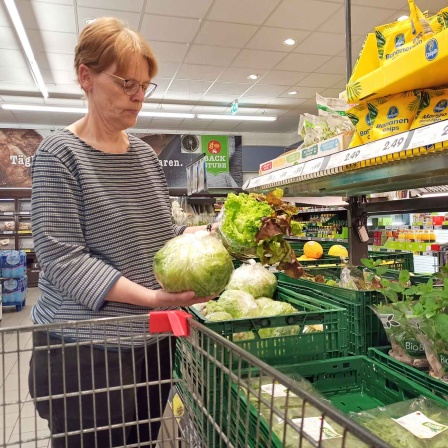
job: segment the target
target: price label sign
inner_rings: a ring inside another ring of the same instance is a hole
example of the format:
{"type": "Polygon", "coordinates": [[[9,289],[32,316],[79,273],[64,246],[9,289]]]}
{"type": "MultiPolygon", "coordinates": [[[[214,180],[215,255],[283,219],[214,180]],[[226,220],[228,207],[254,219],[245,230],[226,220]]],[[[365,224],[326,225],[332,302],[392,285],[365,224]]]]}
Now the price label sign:
{"type": "MultiPolygon", "coordinates": [[[[428,126],[414,130],[413,133],[410,146],[413,148],[417,148],[430,145],[435,143],[437,133],[434,125],[430,125],[432,126],[428,126]]],[[[444,129],[441,129],[440,135],[444,133],[444,129]]],[[[448,136],[447,136],[442,139],[447,140],[448,136]]],[[[443,124],[442,122],[437,124],[443,124]]],[[[442,141],[444,140],[437,140],[442,141]]]]}
{"type": "Polygon", "coordinates": [[[277,171],[273,173],[271,179],[270,177],[269,183],[274,182],[276,182],[280,180],[282,175],[282,171],[277,171]]]}
{"type": "Polygon", "coordinates": [[[423,228],[425,230],[431,230],[433,229],[433,225],[424,225],[423,228]]]}
{"type": "Polygon", "coordinates": [[[440,225],[436,225],[438,226],[434,226],[434,230],[441,230],[442,228],[442,226],[440,225]]]}
{"type": "Polygon", "coordinates": [[[294,177],[298,177],[303,174],[302,173],[305,165],[306,164],[302,163],[293,167],[292,172],[294,176],[294,177]]]}
{"type": "Polygon", "coordinates": [[[313,160],[305,163],[305,165],[302,174],[303,175],[311,174],[320,171],[324,161],[324,158],[318,158],[320,159],[313,160]]]}
{"type": "Polygon", "coordinates": [[[330,169],[340,167],[345,165],[346,164],[344,161],[346,152],[348,152],[349,151],[344,151],[342,152],[336,153],[330,156],[330,157],[329,161],[327,165],[327,169],[330,169]]]}
{"type": "Polygon", "coordinates": [[[378,141],[373,145],[375,149],[375,156],[379,156],[391,154],[407,149],[407,139],[408,133],[404,133],[381,140],[378,141]]]}
{"type": "Polygon", "coordinates": [[[420,228],[420,226],[411,226],[411,229],[415,230],[419,230],[420,228]]]}
{"type": "Polygon", "coordinates": [[[431,126],[434,130],[435,137],[434,138],[434,143],[442,142],[448,140],[448,122],[446,121],[442,121],[431,126]]]}

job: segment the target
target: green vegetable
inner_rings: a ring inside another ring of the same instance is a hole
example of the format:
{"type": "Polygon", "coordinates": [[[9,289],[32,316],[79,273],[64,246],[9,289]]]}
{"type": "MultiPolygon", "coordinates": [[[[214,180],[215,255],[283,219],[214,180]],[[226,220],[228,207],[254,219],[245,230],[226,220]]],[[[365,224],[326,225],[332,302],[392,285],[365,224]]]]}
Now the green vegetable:
{"type": "Polygon", "coordinates": [[[291,234],[295,236],[299,236],[302,234],[303,228],[303,224],[300,223],[296,221],[292,220],[290,224],[291,224],[291,234]]]}
{"type": "Polygon", "coordinates": [[[222,311],[218,311],[208,314],[207,313],[206,319],[207,321],[214,322],[218,321],[231,320],[233,319],[231,315],[229,313],[222,311]]]}
{"type": "Polygon", "coordinates": [[[280,315],[293,314],[298,312],[290,303],[273,300],[271,303],[266,304],[261,311],[261,316],[276,316],[280,315]]]}
{"type": "Polygon", "coordinates": [[[233,334],[233,340],[234,342],[251,340],[255,339],[255,336],[253,332],[249,331],[247,332],[242,332],[233,334]]]}
{"type": "Polygon", "coordinates": [[[222,225],[219,229],[224,244],[230,251],[238,253],[242,251],[251,252],[247,250],[256,247],[256,236],[262,224],[261,218],[271,216],[275,210],[265,201],[259,201],[252,195],[241,193],[237,195],[230,193],[225,201],[222,225]]]}
{"type": "Polygon", "coordinates": [[[235,270],[232,275],[226,289],[231,290],[239,290],[247,292],[253,296],[256,299],[260,297],[268,297],[272,298],[277,286],[277,280],[274,274],[270,272],[259,263],[255,263],[252,259],[249,264],[244,264],[235,270]]]}
{"type": "Polygon", "coordinates": [[[448,431],[438,432],[438,425],[448,425],[448,408],[431,399],[422,396],[416,399],[404,401],[381,407],[371,410],[359,413],[351,413],[350,417],[367,428],[395,448],[446,448],[448,445],[448,431]],[[419,420],[413,420],[409,426],[412,431],[422,430],[426,432],[428,428],[434,428],[434,436],[431,438],[420,438],[415,435],[408,429],[399,424],[394,420],[400,420],[405,417],[404,421],[407,421],[406,417],[416,412],[423,414],[421,423],[425,423],[424,417],[437,423],[434,427],[430,422],[419,426],[419,420]]]}
{"type": "Polygon", "coordinates": [[[219,294],[226,286],[234,269],[231,257],[219,239],[205,232],[198,232],[191,234],[184,234],[174,238],[166,243],[164,247],[157,252],[154,258],[154,274],[161,286],[168,292],[175,292],[194,291],[197,297],[206,297],[219,294]]]}
{"type": "Polygon", "coordinates": [[[235,290],[226,290],[221,295],[217,302],[222,309],[224,311],[230,314],[235,319],[249,317],[258,317],[260,314],[260,310],[252,295],[243,291],[235,290]]]}

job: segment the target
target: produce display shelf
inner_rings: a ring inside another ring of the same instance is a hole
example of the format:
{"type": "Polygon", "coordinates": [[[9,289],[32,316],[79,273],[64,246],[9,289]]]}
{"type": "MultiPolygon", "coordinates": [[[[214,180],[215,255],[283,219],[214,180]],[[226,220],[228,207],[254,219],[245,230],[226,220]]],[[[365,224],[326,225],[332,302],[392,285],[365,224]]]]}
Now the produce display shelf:
{"type": "Polygon", "coordinates": [[[425,388],[442,399],[448,400],[448,383],[442,381],[433,377],[427,373],[396,360],[388,354],[390,347],[372,348],[374,347],[368,349],[368,357],[384,365],[403,376],[425,388]]]}
{"type": "MultiPolygon", "coordinates": [[[[448,406],[447,402],[423,387],[385,365],[365,356],[352,356],[344,358],[331,359],[286,366],[274,366],[282,373],[286,375],[300,375],[310,382],[313,386],[319,392],[337,408],[345,413],[354,412],[360,412],[418,397],[422,395],[434,400],[443,405],[448,406]]],[[[260,423],[260,412],[247,398],[247,392],[239,385],[232,383],[231,403],[225,403],[225,408],[231,409],[230,418],[230,426],[239,430],[234,439],[237,444],[239,440],[244,440],[247,430],[249,434],[248,445],[252,447],[261,447],[279,448],[283,446],[271,427],[271,423],[262,418],[260,423]]],[[[295,409],[288,409],[288,418],[299,417],[303,415],[303,408],[299,406],[295,409]]],[[[257,380],[251,375],[251,384],[257,384],[257,380]]],[[[308,416],[305,409],[304,417],[308,416]]]]}
{"type": "Polygon", "coordinates": [[[354,196],[398,190],[405,190],[419,187],[443,185],[448,184],[448,158],[446,154],[448,130],[448,122],[445,121],[376,141],[371,143],[290,167],[248,180],[242,188],[251,192],[264,192],[277,187],[283,188],[286,196],[327,196],[331,195],[354,196]],[[418,167],[414,161],[418,157],[418,167]]]}
{"type": "Polygon", "coordinates": [[[301,241],[312,241],[325,242],[342,243],[348,243],[348,239],[340,238],[329,238],[309,237],[300,237],[290,236],[286,239],[296,241],[294,240],[301,241]]]}

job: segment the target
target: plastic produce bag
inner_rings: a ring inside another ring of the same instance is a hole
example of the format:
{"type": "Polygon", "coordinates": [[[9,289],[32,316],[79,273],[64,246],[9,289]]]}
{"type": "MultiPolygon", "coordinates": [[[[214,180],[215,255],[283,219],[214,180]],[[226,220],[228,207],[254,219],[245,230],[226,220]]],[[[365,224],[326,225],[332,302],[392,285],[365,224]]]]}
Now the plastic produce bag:
{"type": "Polygon", "coordinates": [[[368,284],[365,280],[364,273],[358,268],[354,266],[346,266],[341,272],[339,287],[355,290],[368,290],[369,288],[368,284]]]}
{"type": "Polygon", "coordinates": [[[399,402],[390,405],[359,413],[349,413],[353,419],[367,428],[395,448],[446,448],[448,444],[448,408],[431,399],[421,396],[416,399],[399,402]]]}
{"type": "Polygon", "coordinates": [[[409,322],[408,317],[411,313],[410,307],[413,303],[405,302],[399,302],[395,303],[390,303],[370,306],[382,323],[392,348],[389,352],[390,356],[399,361],[419,369],[424,369],[428,368],[428,363],[423,346],[417,338],[413,329],[409,322]]]}
{"type": "Polygon", "coordinates": [[[157,280],[164,289],[169,292],[175,292],[194,291],[197,297],[206,297],[219,294],[226,286],[234,269],[232,259],[228,252],[219,239],[205,231],[191,234],[183,234],[170,240],[156,254],[154,258],[154,273],[157,280]]]}
{"type": "Polygon", "coordinates": [[[238,290],[226,290],[221,295],[217,302],[217,303],[222,309],[224,311],[228,313],[235,319],[249,317],[258,317],[260,314],[260,310],[252,295],[246,292],[238,290]]]}
{"type": "Polygon", "coordinates": [[[234,271],[226,288],[228,290],[239,290],[244,291],[252,295],[256,299],[260,297],[265,297],[272,298],[277,287],[277,280],[274,274],[260,264],[251,259],[248,264],[243,264],[234,271]]]}

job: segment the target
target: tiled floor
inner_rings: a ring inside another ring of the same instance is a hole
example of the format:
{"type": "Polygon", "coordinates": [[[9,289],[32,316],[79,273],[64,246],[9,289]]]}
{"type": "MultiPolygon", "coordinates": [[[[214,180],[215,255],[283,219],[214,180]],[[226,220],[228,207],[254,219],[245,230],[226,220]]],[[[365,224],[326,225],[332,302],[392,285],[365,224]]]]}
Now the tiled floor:
{"type": "Polygon", "coordinates": [[[14,307],[4,307],[1,325],[0,340],[1,347],[0,358],[0,444],[7,443],[24,448],[45,448],[50,446],[49,433],[47,422],[39,418],[34,409],[34,405],[31,401],[28,388],[28,375],[32,344],[30,332],[25,328],[32,325],[30,312],[40,292],[37,288],[29,288],[25,307],[18,313],[14,307]]]}

